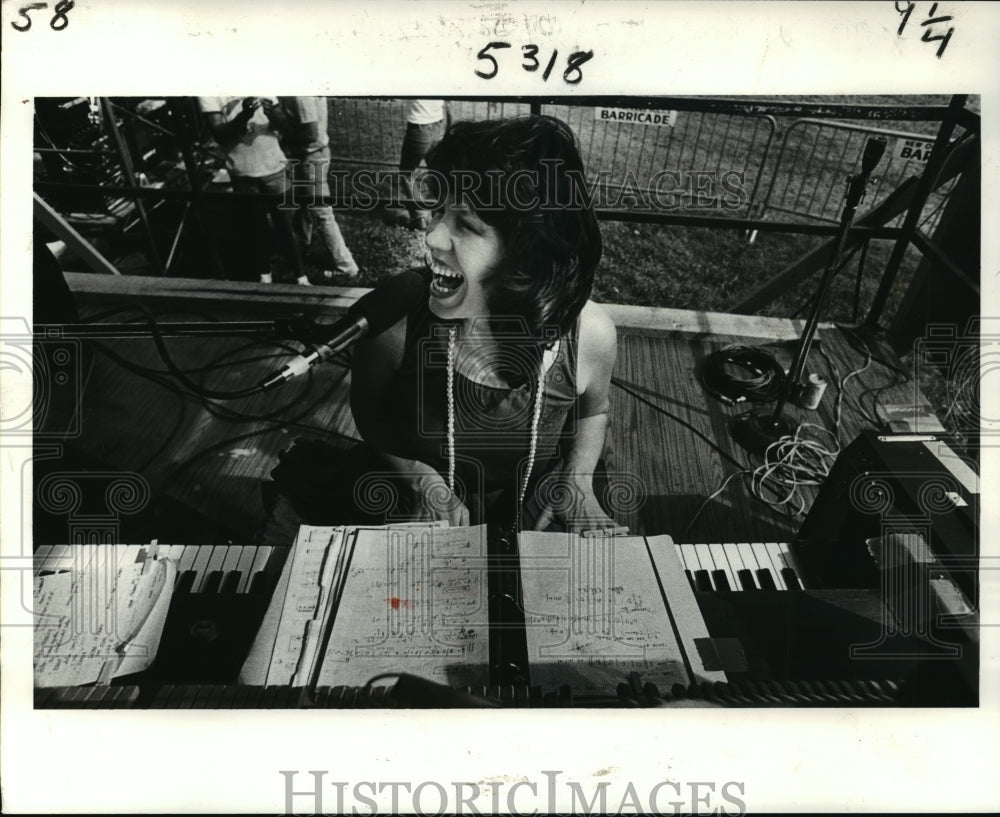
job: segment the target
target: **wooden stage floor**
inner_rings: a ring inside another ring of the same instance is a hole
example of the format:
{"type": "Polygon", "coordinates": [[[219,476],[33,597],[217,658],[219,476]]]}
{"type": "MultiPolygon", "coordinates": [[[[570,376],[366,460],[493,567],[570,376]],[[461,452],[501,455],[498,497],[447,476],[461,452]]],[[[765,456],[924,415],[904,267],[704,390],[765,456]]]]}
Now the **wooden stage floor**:
{"type": "MultiPolygon", "coordinates": [[[[345,446],[358,436],[348,405],[349,373],[333,362],[270,392],[210,406],[190,395],[169,377],[150,339],[103,339],[84,355],[78,433],[63,443],[42,441],[36,459],[36,481],[57,470],[90,481],[94,475],[134,474],[130,479],[149,486],[148,505],[119,511],[121,539],[181,543],[250,543],[262,523],[261,483],[296,437],[312,437],[345,446]]],[[[763,347],[789,365],[802,323],[779,319],[618,306],[608,308],[619,327],[619,352],[611,398],[611,424],[606,456],[620,511],[616,516],[636,534],[668,533],[678,542],[790,541],[803,519],[778,512],[750,496],[745,479],[736,478],[693,519],[700,506],[735,472],[760,465],[760,459],[744,452],[730,437],[729,424],[748,404],[729,406],[708,394],[698,378],[699,365],[710,352],[733,342],[763,347]],[[656,409],[663,408],[691,427],[656,409]]],[[[84,317],[122,308],[107,320],[139,321],[134,304],[140,299],[163,320],[270,320],[300,313],[332,319],[362,291],[319,287],[312,288],[68,274],[84,317]]],[[[286,362],[296,348],[236,337],[173,338],[166,341],[179,366],[208,388],[237,390],[254,384],[286,362]]],[[[875,362],[846,383],[840,432],[842,446],[873,424],[873,400],[877,395],[880,418],[906,421],[914,432],[941,429],[919,391],[884,365],[875,362]]],[[[833,430],[838,379],[864,364],[864,357],[835,326],[822,326],[807,366],[830,383],[816,412],[789,406],[793,417],[833,430]]],[[[36,527],[36,543],[67,541],[73,519],[57,514],[36,527]]],[[[801,493],[808,506],[817,488],[807,486],[801,493]]],[[[52,504],[36,492],[36,504],[52,504]]]]}

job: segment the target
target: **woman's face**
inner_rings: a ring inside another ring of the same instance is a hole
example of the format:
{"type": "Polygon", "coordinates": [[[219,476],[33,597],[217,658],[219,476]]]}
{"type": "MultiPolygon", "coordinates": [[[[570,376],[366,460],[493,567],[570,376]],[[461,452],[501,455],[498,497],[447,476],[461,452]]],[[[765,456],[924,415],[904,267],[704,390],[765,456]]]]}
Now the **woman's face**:
{"type": "Polygon", "coordinates": [[[428,263],[434,275],[430,290],[429,307],[435,316],[446,319],[463,319],[484,317],[489,315],[484,286],[485,280],[500,263],[503,253],[502,239],[496,229],[482,220],[471,207],[450,202],[443,211],[435,215],[425,239],[428,250],[428,263]]]}

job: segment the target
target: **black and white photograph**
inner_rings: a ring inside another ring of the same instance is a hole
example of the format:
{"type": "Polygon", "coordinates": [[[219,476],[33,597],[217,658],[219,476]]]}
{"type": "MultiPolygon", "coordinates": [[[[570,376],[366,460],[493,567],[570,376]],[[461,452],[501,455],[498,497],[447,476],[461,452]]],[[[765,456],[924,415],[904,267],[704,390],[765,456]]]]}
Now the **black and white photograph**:
{"type": "Polygon", "coordinates": [[[511,3],[207,5],[204,11],[62,2],[4,5],[2,328],[4,799],[11,812],[357,813],[724,813],[820,811],[992,810],[1000,801],[990,770],[997,759],[995,522],[981,484],[995,465],[990,354],[995,343],[997,78],[989,72],[1000,16],[981,3],[511,3]],[[60,767],[67,785],[48,787],[40,757],[60,767]]]}

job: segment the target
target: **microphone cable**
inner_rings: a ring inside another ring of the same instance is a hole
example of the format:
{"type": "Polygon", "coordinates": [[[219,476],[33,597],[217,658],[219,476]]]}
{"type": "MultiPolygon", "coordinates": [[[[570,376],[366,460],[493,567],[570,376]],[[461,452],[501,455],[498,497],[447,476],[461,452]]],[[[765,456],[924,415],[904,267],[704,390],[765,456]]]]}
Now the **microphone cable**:
{"type": "Polygon", "coordinates": [[[702,384],[715,397],[730,406],[745,401],[756,402],[772,402],[780,397],[786,377],[784,370],[772,354],[756,347],[741,345],[729,345],[713,352],[702,362],[702,384]]]}
{"type": "Polygon", "coordinates": [[[191,392],[208,399],[226,400],[247,397],[263,391],[263,387],[259,384],[245,389],[237,390],[217,390],[207,389],[189,378],[174,362],[168,351],[158,324],[154,315],[144,304],[137,305],[150,327],[154,343],[162,360],[172,375],[191,392]]]}

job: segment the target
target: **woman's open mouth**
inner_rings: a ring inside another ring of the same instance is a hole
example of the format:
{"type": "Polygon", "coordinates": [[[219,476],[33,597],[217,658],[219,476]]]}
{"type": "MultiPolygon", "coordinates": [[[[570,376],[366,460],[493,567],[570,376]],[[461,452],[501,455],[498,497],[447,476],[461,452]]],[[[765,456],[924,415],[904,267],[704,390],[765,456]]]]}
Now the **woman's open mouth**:
{"type": "Polygon", "coordinates": [[[432,294],[438,297],[443,298],[449,297],[457,291],[465,281],[464,276],[432,260],[428,260],[428,265],[433,275],[430,289],[432,294]]]}

